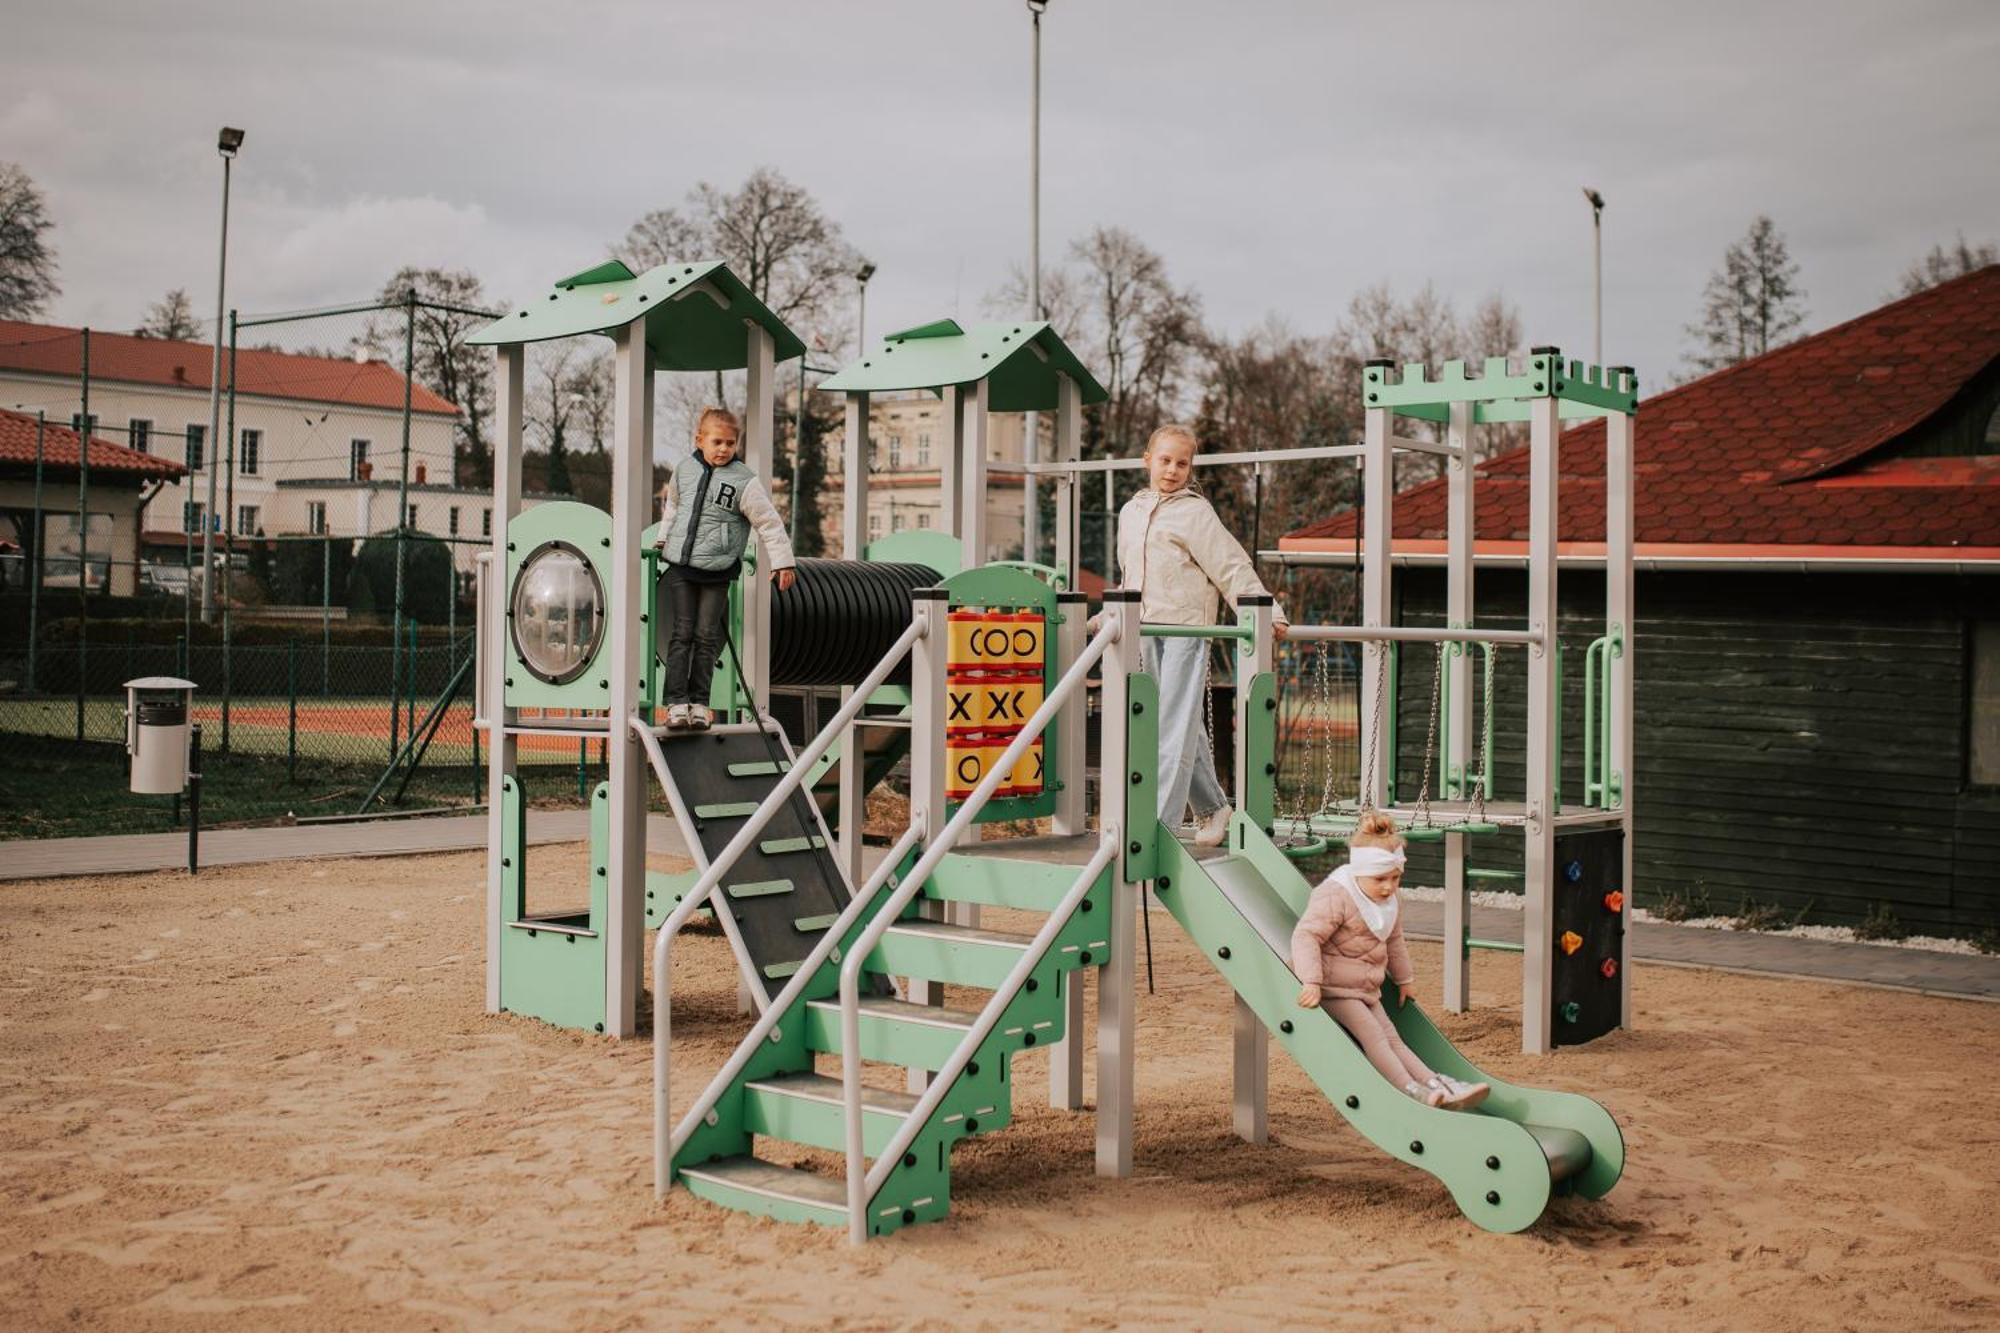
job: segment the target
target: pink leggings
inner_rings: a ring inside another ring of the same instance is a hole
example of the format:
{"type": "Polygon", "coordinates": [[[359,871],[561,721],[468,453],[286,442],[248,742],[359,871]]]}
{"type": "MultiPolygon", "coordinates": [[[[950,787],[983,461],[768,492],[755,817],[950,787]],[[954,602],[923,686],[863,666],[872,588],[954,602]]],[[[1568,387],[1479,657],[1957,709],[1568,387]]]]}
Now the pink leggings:
{"type": "Polygon", "coordinates": [[[1320,1007],[1358,1041],[1371,1064],[1400,1091],[1409,1081],[1423,1084],[1435,1076],[1403,1042],[1379,998],[1368,1000],[1334,998],[1323,999],[1320,1007]]]}

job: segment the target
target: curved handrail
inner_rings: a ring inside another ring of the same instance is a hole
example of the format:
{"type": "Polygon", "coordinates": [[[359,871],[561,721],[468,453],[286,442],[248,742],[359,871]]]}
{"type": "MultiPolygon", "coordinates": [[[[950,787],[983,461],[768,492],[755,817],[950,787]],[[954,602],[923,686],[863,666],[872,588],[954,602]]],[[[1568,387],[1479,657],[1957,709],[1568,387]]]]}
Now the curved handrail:
{"type": "Polygon", "coordinates": [[[1039,737],[1120,634],[1122,619],[1107,620],[1045,697],[1043,701],[954,814],[854,944],[842,966],[840,978],[844,1097],[848,1146],[848,1181],[851,1230],[858,1241],[865,1237],[865,1219],[865,1204],[859,1070],[859,979],[865,959],[942,861],[1030,746],[1039,737]]]}
{"type": "MultiPolygon", "coordinates": [[[[671,941],[695,911],[702,906],[737,859],[804,782],[807,773],[866,704],[868,696],[885,681],[924,633],[924,621],[914,620],[808,747],[801,752],[742,828],[710,863],[677,908],[660,924],[654,948],[654,1058],[656,1193],[664,1196],[671,1155],[662,1148],[670,1144],[668,1093],[671,1037],[671,941]]],[[[630,727],[639,738],[657,778],[670,793],[674,790],[656,736],[648,725],[635,716],[630,727]]]]}
{"type": "Polygon", "coordinates": [[[1021,570],[1040,579],[1058,592],[1065,591],[1069,588],[1069,577],[1057,567],[1027,560],[988,561],[985,567],[1001,567],[1021,570]]]}

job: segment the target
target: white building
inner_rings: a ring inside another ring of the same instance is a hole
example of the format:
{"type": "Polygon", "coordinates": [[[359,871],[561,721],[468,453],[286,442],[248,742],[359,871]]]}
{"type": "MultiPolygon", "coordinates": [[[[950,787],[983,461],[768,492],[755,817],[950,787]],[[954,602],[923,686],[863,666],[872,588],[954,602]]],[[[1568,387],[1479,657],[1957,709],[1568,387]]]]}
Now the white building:
{"type": "MultiPolygon", "coordinates": [[[[363,354],[351,359],[239,348],[235,356],[234,453],[208,443],[211,345],[92,331],[89,336],[90,410],[97,437],[186,464],[187,476],[160,489],[141,514],[144,544],[177,546],[206,523],[240,536],[306,534],[360,537],[393,528],[402,458],[404,378],[396,368],[363,354]],[[212,517],[207,513],[209,473],[216,468],[217,507],[230,512],[212,517]]],[[[490,493],[453,485],[455,405],[418,384],[410,389],[409,521],[414,529],[440,537],[478,538],[490,534],[490,493]]],[[[83,333],[78,329],[0,320],[0,407],[46,412],[50,421],[80,424],[83,333]]],[[[453,547],[461,569],[471,569],[477,542],[463,541],[453,547]]],[[[224,429],[229,427],[225,382],[224,429]]]]}

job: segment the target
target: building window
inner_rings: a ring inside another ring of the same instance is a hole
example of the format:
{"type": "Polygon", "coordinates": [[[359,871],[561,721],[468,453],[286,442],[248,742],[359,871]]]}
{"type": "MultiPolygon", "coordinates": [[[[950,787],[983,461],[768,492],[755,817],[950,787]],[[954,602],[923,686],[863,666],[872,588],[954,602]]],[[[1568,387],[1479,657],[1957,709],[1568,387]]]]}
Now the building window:
{"type": "Polygon", "coordinates": [[[904,530],[906,517],[903,513],[899,512],[892,515],[892,531],[900,532],[904,530]]]}
{"type": "Polygon", "coordinates": [[[325,535],[327,531],[327,509],[325,501],[308,501],[307,512],[308,532],[313,535],[325,535]]]}
{"type": "Polygon", "coordinates": [[[240,431],[240,441],[238,459],[240,475],[248,476],[259,475],[261,459],[261,430],[245,428],[240,431]]]}
{"type": "Polygon", "coordinates": [[[932,525],[932,515],[927,511],[922,511],[917,516],[917,527],[920,529],[930,529],[932,525]]]}
{"type": "Polygon", "coordinates": [[[1971,686],[1968,704],[1968,775],[1973,785],[2000,786],[2000,620],[1974,622],[1971,639],[1971,686]]]}
{"type": "Polygon", "coordinates": [[[415,530],[418,525],[418,506],[412,503],[407,505],[405,520],[405,528],[415,530]]]}
{"type": "Polygon", "coordinates": [[[147,419],[132,418],[128,424],[128,446],[139,453],[150,453],[150,438],[152,422],[147,419]]]}
{"type": "Polygon", "coordinates": [[[366,439],[351,439],[350,444],[350,480],[361,480],[363,471],[369,460],[370,441],[366,439]]]}
{"type": "Polygon", "coordinates": [[[878,512],[871,512],[869,516],[868,531],[871,539],[881,536],[882,526],[882,515],[878,512]]]}
{"type": "Polygon", "coordinates": [[[185,466],[190,473],[201,471],[205,464],[205,446],[206,426],[191,423],[185,429],[185,466]]]}
{"type": "Polygon", "coordinates": [[[238,505],[237,529],[238,535],[256,535],[259,525],[259,507],[254,505],[238,505]]]}
{"type": "Polygon", "coordinates": [[[188,501],[183,504],[183,529],[185,533],[200,533],[203,527],[203,505],[199,502],[188,501]]]}
{"type": "Polygon", "coordinates": [[[454,505],[449,507],[448,516],[448,534],[455,537],[460,533],[460,510],[459,506],[454,505]]]}
{"type": "Polygon", "coordinates": [[[900,435],[892,434],[888,437],[887,445],[888,453],[888,466],[891,471],[900,469],[902,440],[900,435]]]}
{"type": "Polygon", "coordinates": [[[482,536],[491,538],[492,533],[492,510],[488,508],[482,511],[482,536]]]}
{"type": "Polygon", "coordinates": [[[99,419],[95,414],[91,414],[89,428],[85,428],[83,415],[79,412],[72,414],[71,423],[72,430],[80,434],[95,434],[99,419]]]}
{"type": "Polygon", "coordinates": [[[919,468],[929,468],[931,459],[932,436],[929,431],[919,433],[917,440],[916,465],[919,468]]]}

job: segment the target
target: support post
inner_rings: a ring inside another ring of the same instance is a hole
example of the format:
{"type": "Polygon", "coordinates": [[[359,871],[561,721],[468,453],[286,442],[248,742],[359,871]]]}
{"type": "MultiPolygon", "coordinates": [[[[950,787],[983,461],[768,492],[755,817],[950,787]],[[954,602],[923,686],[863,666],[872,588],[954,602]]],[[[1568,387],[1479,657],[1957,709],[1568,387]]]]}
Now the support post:
{"type": "MultiPolygon", "coordinates": [[[[1080,474],[1064,471],[1056,480],[1052,564],[1064,573],[1072,590],[1080,587],[1080,474]]],[[[1053,449],[1056,462],[1071,463],[1080,459],[1081,439],[1081,396],[1077,385],[1067,373],[1057,372],[1058,402],[1055,417],[1053,449]]]]}
{"type": "Polygon", "coordinates": [[[486,1011],[501,1011],[501,941],[505,911],[504,897],[509,877],[502,866],[504,827],[504,786],[515,777],[517,740],[512,730],[516,713],[507,705],[506,677],[511,648],[505,612],[508,531],[521,503],[521,464],[524,412],[524,347],[520,344],[500,345],[495,383],[491,552],[489,576],[482,582],[486,593],[479,608],[488,731],[487,807],[489,830],[487,872],[486,1011]]]}
{"type": "MultiPolygon", "coordinates": [[[[866,392],[850,392],[846,396],[843,442],[842,559],[859,562],[865,552],[868,505],[868,469],[871,445],[869,437],[870,399],[866,392]]],[[[861,728],[851,723],[842,739],[837,772],[837,861],[851,886],[859,887],[864,881],[865,768],[861,752],[861,728]]],[[[841,692],[842,707],[851,699],[852,687],[844,687],[841,692]]]]}
{"type": "MultiPolygon", "coordinates": [[[[1470,627],[1476,620],[1474,503],[1473,404],[1462,402],[1449,405],[1446,442],[1455,451],[1447,460],[1448,492],[1447,625],[1456,628],[1470,627]]],[[[1469,897],[1466,873],[1467,837],[1461,833],[1448,833],[1445,838],[1445,888],[1442,978],[1444,1008],[1449,1012],[1463,1012],[1469,1004],[1469,964],[1465,943],[1469,930],[1469,897]]],[[[1447,645],[1446,656],[1448,710],[1444,751],[1445,795],[1459,799],[1470,798],[1473,713],[1472,644],[1447,645]]]]}
{"type": "MultiPolygon", "coordinates": [[[[1138,884],[1125,876],[1125,855],[1113,859],[1109,960],[1098,977],[1096,1174],[1120,1178],[1130,1176],[1133,1164],[1137,913],[1140,909],[1138,884]]],[[[1132,801],[1133,785],[1123,777],[1130,763],[1156,763],[1156,755],[1129,755],[1130,677],[1142,670],[1137,590],[1111,589],[1105,593],[1102,613],[1106,622],[1119,626],[1116,640],[1102,660],[1101,827],[1129,840],[1142,821],[1157,821],[1157,812],[1143,800],[1132,801]]]]}
{"type": "MultiPolygon", "coordinates": [[[[630,727],[642,686],[640,613],[647,609],[639,580],[641,534],[650,515],[652,439],[647,435],[651,360],[643,316],[615,334],[615,391],[612,486],[612,578],[608,596],[610,698],[607,711],[607,760],[610,792],[606,948],[605,1033],[622,1039],[635,1034],[636,1002],[641,980],[644,921],[645,770],[643,752],[630,727]]],[[[752,412],[748,436],[755,442],[759,418],[752,412]]],[[[761,422],[768,432],[768,411],[761,422]]]]}
{"type": "MultiPolygon", "coordinates": [[[[910,824],[922,830],[922,845],[927,848],[945,826],[947,815],[944,737],[947,701],[948,593],[943,587],[917,589],[913,593],[913,619],[924,628],[912,648],[911,666],[910,824]]],[[[932,980],[910,979],[906,996],[911,1003],[936,1004],[941,1001],[942,987],[932,980]]],[[[907,1071],[907,1088],[918,1095],[928,1087],[931,1072],[911,1066],[907,1071]]]]}
{"type": "Polygon", "coordinates": [[[964,568],[979,563],[973,556],[961,525],[963,502],[963,459],[965,451],[965,418],[963,410],[964,386],[952,385],[941,388],[941,418],[945,427],[944,447],[940,457],[940,503],[939,526],[948,534],[961,539],[964,568]]]}
{"type": "MultiPolygon", "coordinates": [[[[1059,784],[1051,830],[1060,837],[1086,834],[1087,699],[1080,690],[1057,717],[1055,741],[1048,769],[1059,784]]],[[[1065,1039],[1049,1051],[1050,1104],[1054,1109],[1077,1110],[1083,1106],[1083,1059],[1084,987],[1080,971],[1064,977],[1065,1039]]],[[[1061,619],[1053,638],[1059,668],[1065,672],[1077,659],[1087,640],[1088,597],[1080,591],[1059,592],[1057,602],[1061,619]]]]}
{"type": "MultiPolygon", "coordinates": [[[[1238,618],[1252,627],[1254,636],[1246,643],[1231,643],[1236,660],[1233,774],[1233,798],[1239,811],[1272,809],[1271,799],[1254,800],[1251,795],[1274,784],[1275,755],[1254,753],[1248,739],[1262,730],[1252,726],[1253,682],[1275,668],[1275,650],[1273,634],[1276,607],[1269,594],[1249,594],[1237,602],[1238,618]]],[[[1268,1139],[1268,1030],[1250,1005],[1240,995],[1234,998],[1232,1123],[1237,1136],[1261,1147],[1268,1139]]]]}
{"type": "Polygon", "coordinates": [[[989,435],[988,384],[982,379],[964,387],[958,399],[963,418],[959,439],[962,446],[958,482],[960,513],[958,531],[963,543],[965,567],[984,564],[989,557],[986,485],[989,435]]]}
{"type": "MultiPolygon", "coordinates": [[[[1393,417],[1387,407],[1371,407],[1365,410],[1363,493],[1363,566],[1361,574],[1362,625],[1376,629],[1388,623],[1392,573],[1390,557],[1394,480],[1393,417]]],[[[1358,778],[1363,805],[1379,803],[1386,799],[1384,778],[1392,763],[1384,751],[1393,728],[1386,724],[1379,735],[1372,724],[1379,708],[1393,707],[1394,698],[1379,702],[1377,696],[1383,688],[1382,658],[1390,649],[1386,643],[1372,642],[1364,650],[1360,695],[1360,724],[1366,763],[1358,778]]],[[[1371,359],[1366,365],[1386,372],[1393,362],[1371,359]]]]}
{"type": "MultiPolygon", "coordinates": [[[[745,327],[748,346],[744,435],[744,462],[761,478],[769,478],[774,457],[776,380],[773,337],[767,328],[753,321],[745,327]]],[[[767,555],[759,561],[755,578],[744,588],[741,667],[750,695],[763,706],[769,706],[769,680],[771,605],[770,563],[767,555]]]]}
{"type": "Polygon", "coordinates": [[[1606,698],[1609,751],[1604,778],[1606,804],[1616,804],[1623,833],[1622,885],[1625,889],[1620,977],[1620,1026],[1630,1027],[1633,1021],[1630,943],[1634,876],[1633,757],[1635,611],[1633,511],[1636,421],[1628,414],[1611,412],[1606,419],[1606,606],[1610,683],[1606,698]]]}
{"type": "MultiPolygon", "coordinates": [[[[1559,494],[1557,463],[1560,400],[1552,396],[1530,400],[1528,629],[1542,638],[1529,649],[1526,735],[1525,910],[1523,925],[1523,1051],[1541,1055],[1551,1048],[1550,985],[1555,798],[1560,756],[1555,743],[1560,704],[1556,666],[1557,604],[1556,519],[1559,494]]],[[[1547,362],[1553,375],[1556,349],[1544,348],[1533,353],[1538,370],[1547,362]]]]}

